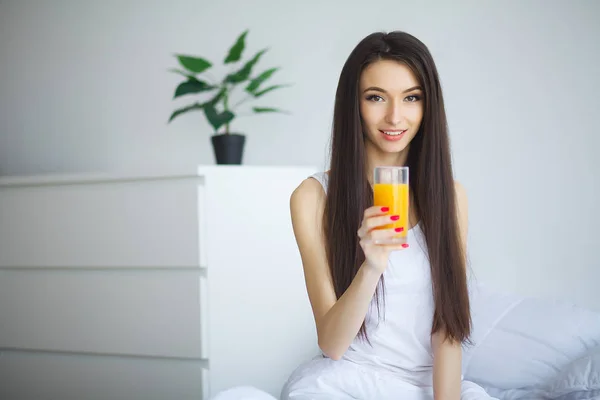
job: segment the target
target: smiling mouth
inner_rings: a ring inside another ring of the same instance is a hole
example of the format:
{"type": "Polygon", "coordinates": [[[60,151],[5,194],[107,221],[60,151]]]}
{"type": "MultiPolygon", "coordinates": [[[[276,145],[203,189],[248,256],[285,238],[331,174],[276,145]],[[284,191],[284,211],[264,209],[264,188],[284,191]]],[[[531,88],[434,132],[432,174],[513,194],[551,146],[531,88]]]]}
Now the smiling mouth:
{"type": "Polygon", "coordinates": [[[386,131],[380,130],[380,132],[388,136],[394,137],[395,136],[399,136],[406,132],[406,130],[402,130],[386,131]]]}

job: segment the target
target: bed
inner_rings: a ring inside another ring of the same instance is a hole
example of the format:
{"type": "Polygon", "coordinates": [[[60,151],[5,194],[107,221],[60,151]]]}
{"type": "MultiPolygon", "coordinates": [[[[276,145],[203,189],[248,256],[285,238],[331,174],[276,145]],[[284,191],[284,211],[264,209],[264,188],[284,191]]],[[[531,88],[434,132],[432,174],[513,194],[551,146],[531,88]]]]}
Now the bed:
{"type": "MultiPolygon", "coordinates": [[[[473,344],[464,348],[463,357],[463,373],[465,379],[479,384],[492,396],[504,400],[530,399],[583,400],[600,399],[600,313],[565,301],[551,300],[535,297],[522,296],[493,289],[483,284],[473,284],[471,290],[473,326],[473,344]]],[[[271,400],[276,398],[256,387],[240,385],[217,394],[212,400],[271,400]]]]}

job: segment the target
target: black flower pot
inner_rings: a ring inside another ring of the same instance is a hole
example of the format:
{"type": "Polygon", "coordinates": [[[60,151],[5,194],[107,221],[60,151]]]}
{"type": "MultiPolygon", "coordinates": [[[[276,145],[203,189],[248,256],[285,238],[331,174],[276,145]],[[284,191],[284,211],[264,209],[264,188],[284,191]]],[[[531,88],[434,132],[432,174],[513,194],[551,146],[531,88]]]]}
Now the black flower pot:
{"type": "Polygon", "coordinates": [[[228,134],[213,135],[211,139],[217,164],[241,165],[242,163],[245,141],[245,136],[241,134],[232,133],[228,134]]]}

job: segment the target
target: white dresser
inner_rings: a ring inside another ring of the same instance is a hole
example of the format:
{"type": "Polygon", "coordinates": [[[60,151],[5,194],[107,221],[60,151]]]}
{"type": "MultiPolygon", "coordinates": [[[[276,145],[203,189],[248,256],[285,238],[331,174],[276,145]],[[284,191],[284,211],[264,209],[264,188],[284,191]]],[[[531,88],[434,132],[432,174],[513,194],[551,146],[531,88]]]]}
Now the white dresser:
{"type": "Polygon", "coordinates": [[[289,197],[295,187],[316,169],[290,167],[203,166],[185,171],[7,178],[0,179],[0,400],[48,399],[144,399],[205,399],[230,386],[252,385],[278,396],[281,385],[296,365],[317,351],[315,330],[289,214],[289,197]]]}

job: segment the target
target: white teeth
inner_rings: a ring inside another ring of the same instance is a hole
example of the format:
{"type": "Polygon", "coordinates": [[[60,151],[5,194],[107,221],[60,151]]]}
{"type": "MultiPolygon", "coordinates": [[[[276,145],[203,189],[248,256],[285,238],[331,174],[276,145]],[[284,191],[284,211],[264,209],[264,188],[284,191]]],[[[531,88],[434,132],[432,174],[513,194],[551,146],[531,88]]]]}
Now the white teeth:
{"type": "Polygon", "coordinates": [[[399,132],[383,132],[387,135],[392,136],[396,136],[400,135],[405,131],[401,131],[399,132]]]}

